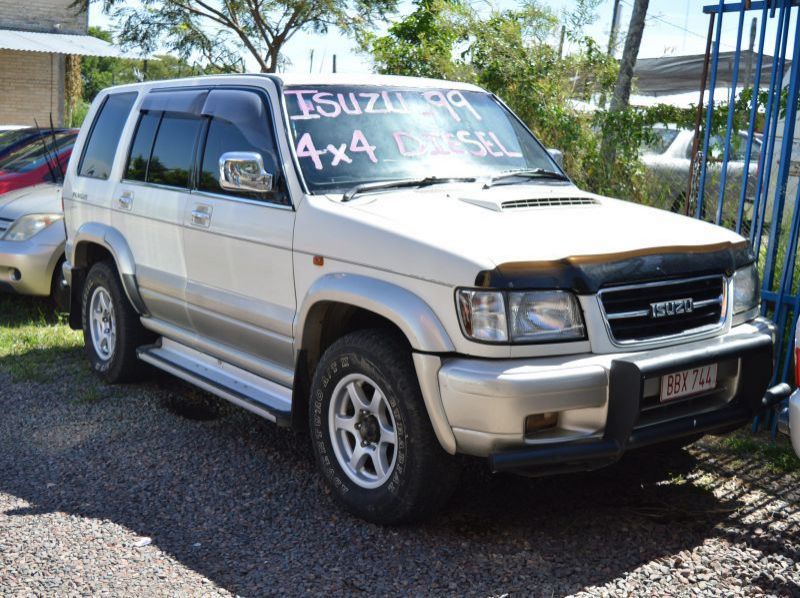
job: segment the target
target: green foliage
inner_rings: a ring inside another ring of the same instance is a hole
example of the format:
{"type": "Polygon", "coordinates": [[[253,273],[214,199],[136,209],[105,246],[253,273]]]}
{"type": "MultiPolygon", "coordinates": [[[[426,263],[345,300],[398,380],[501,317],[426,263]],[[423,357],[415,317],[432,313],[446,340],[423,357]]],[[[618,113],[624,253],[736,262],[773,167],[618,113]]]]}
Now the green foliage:
{"type": "MultiPolygon", "coordinates": [[[[89,56],[83,57],[81,64],[81,74],[83,82],[83,96],[90,103],[103,88],[146,80],[160,80],[215,73],[219,70],[209,65],[202,66],[174,56],[165,54],[156,56],[148,60],[139,60],[89,56]]],[[[111,32],[97,27],[89,27],[89,34],[109,42],[114,41],[111,32]]],[[[79,126],[88,111],[88,103],[84,109],[78,109],[70,118],[70,126],[79,126]]]]}
{"type": "Polygon", "coordinates": [[[283,46],[299,31],[325,32],[331,29],[349,33],[366,30],[396,7],[397,0],[227,0],[223,2],[203,0],[74,0],[73,6],[101,4],[105,12],[112,15],[119,24],[119,40],[123,45],[135,47],[149,53],[164,47],[186,60],[199,55],[205,64],[223,72],[240,72],[244,70],[244,56],[248,55],[257,62],[262,72],[275,72],[284,63],[283,46]]]}

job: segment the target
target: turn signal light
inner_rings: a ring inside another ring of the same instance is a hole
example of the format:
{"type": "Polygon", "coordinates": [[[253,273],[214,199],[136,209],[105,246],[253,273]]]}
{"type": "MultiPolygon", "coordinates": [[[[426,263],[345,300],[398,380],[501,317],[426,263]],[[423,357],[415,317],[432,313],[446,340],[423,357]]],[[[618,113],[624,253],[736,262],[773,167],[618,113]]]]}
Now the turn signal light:
{"type": "Polygon", "coordinates": [[[550,413],[536,414],[527,416],[525,422],[525,436],[533,435],[556,426],[558,422],[558,412],[548,412],[550,413]]]}

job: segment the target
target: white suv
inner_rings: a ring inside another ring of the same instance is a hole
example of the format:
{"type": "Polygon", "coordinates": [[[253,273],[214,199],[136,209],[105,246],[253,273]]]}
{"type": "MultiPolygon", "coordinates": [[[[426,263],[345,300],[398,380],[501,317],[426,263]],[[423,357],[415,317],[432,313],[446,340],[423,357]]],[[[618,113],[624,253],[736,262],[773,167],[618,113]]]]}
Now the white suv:
{"type": "Polygon", "coordinates": [[[83,328],[88,358],[96,372],[109,383],[133,379],[149,363],[281,425],[308,426],[319,466],[335,498],[349,510],[369,520],[392,523],[425,517],[445,503],[458,477],[458,454],[487,458],[492,470],[533,474],[595,469],[614,462],[628,449],[659,443],[683,444],[705,433],[730,430],[748,421],[759,408],[773,370],[773,327],[759,316],[758,280],[748,243],[738,235],[706,223],[578,190],[520,120],[496,97],[472,85],[414,78],[239,75],[138,84],[106,90],[95,99],[70,161],[64,188],[67,240],[65,273],[72,287],[71,325],[83,328]]]}

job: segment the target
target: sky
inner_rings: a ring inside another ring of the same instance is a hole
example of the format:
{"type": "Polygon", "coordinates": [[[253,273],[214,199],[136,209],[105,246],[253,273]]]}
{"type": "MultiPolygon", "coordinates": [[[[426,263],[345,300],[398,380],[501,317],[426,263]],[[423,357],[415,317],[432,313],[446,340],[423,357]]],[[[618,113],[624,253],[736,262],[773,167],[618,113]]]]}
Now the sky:
{"type": "MultiPolygon", "coordinates": [[[[704,54],[709,16],[702,13],[702,7],[717,2],[697,0],[651,0],[639,57],[646,58],[668,55],[704,54]]],[[[285,53],[290,62],[286,72],[330,71],[332,67],[332,57],[336,55],[338,73],[362,73],[371,69],[369,58],[358,53],[354,43],[340,33],[330,32],[326,35],[300,32],[287,44],[285,53]],[[310,59],[312,49],[314,53],[313,68],[310,59]]],[[[597,21],[586,29],[586,33],[598,41],[603,48],[607,46],[614,0],[602,0],[597,9],[597,21]]],[[[738,23],[737,15],[726,15],[723,19],[721,50],[734,50],[738,23]]],[[[95,4],[90,11],[90,24],[110,29],[113,24],[100,11],[99,6],[95,4]]],[[[621,11],[620,30],[626,31],[633,5],[633,0],[621,0],[621,11]]],[[[557,12],[572,9],[575,1],[540,0],[540,4],[547,6],[557,12]]],[[[499,8],[509,8],[517,4],[512,0],[477,0],[474,6],[489,6],[488,2],[499,8]]],[[[402,17],[412,11],[412,3],[408,0],[401,0],[398,15],[402,17]]],[[[747,46],[751,15],[747,16],[745,25],[743,46],[747,46]]],[[[258,70],[254,60],[247,60],[246,65],[249,70],[258,70]]],[[[768,31],[774,31],[773,18],[768,26],[768,31]]],[[[761,11],[750,11],[753,16],[761,11]]],[[[772,54],[772,48],[766,52],[772,54]]]]}

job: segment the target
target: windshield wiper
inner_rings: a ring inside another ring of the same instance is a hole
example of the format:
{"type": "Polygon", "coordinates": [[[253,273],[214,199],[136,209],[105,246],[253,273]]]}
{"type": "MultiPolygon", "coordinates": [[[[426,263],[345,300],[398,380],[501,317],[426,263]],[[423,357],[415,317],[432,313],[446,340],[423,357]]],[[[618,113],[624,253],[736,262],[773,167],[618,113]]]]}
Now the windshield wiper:
{"type": "Polygon", "coordinates": [[[428,177],[413,179],[403,179],[399,180],[360,184],[353,187],[344,193],[341,201],[344,203],[350,201],[357,195],[363,193],[390,189],[410,187],[422,187],[437,184],[460,182],[476,182],[476,177],[444,177],[428,176],[428,177]]]}
{"type": "Polygon", "coordinates": [[[484,186],[484,190],[490,188],[497,182],[505,179],[518,177],[531,179],[542,178],[552,179],[565,181],[569,181],[569,178],[558,172],[541,168],[524,170],[510,171],[492,176],[484,186]]]}

